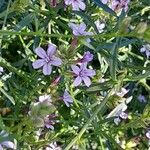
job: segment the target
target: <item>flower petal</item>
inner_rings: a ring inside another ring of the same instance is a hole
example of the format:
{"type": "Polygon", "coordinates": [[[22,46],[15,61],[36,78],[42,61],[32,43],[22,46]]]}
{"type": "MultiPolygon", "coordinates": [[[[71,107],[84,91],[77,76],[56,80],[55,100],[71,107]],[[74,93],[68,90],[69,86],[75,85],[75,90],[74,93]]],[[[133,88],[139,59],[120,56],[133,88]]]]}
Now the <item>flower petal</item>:
{"type": "Polygon", "coordinates": [[[54,55],[56,52],[56,45],[52,44],[49,44],[48,47],[47,51],[47,55],[50,57],[54,55]]]}
{"type": "Polygon", "coordinates": [[[39,59],[35,61],[32,63],[33,68],[36,69],[40,68],[41,67],[45,64],[45,60],[43,59],[39,59]]]}
{"type": "Polygon", "coordinates": [[[40,47],[39,47],[35,49],[35,53],[41,58],[43,58],[47,57],[47,55],[44,49],[40,47]]]}
{"type": "Polygon", "coordinates": [[[62,60],[60,58],[53,56],[52,61],[50,63],[55,66],[60,66],[62,64],[62,60]]]}
{"type": "Polygon", "coordinates": [[[85,10],[86,6],[85,3],[84,3],[81,1],[78,2],[79,7],[81,10],[85,10]]]}
{"type": "Polygon", "coordinates": [[[82,78],[86,86],[89,87],[91,85],[91,81],[89,77],[84,77],[82,78]]]}
{"type": "Polygon", "coordinates": [[[80,65],[80,70],[87,70],[87,62],[83,63],[80,65]]]}
{"type": "Polygon", "coordinates": [[[86,28],[86,24],[82,22],[79,26],[79,29],[77,29],[81,32],[84,32],[86,28]]]}
{"type": "Polygon", "coordinates": [[[8,148],[14,149],[14,143],[10,141],[5,141],[0,144],[3,145],[8,148]]]}
{"type": "Polygon", "coordinates": [[[0,67],[0,72],[3,72],[4,71],[2,67],[0,67]]]}
{"type": "Polygon", "coordinates": [[[86,71],[86,75],[90,77],[92,77],[96,75],[96,72],[95,71],[91,69],[87,69],[86,71]]]}
{"type": "Polygon", "coordinates": [[[80,69],[79,67],[75,65],[71,65],[71,68],[76,75],[79,75],[80,69]]]}
{"type": "Polygon", "coordinates": [[[71,104],[66,101],[64,101],[64,102],[67,107],[71,106],[69,105],[71,104]]]}
{"type": "Polygon", "coordinates": [[[73,83],[75,87],[76,86],[77,86],[81,84],[82,80],[80,76],[78,76],[74,81],[73,83]]]}
{"type": "Polygon", "coordinates": [[[52,66],[48,64],[45,64],[43,67],[43,74],[46,75],[50,75],[52,71],[52,66]]]}

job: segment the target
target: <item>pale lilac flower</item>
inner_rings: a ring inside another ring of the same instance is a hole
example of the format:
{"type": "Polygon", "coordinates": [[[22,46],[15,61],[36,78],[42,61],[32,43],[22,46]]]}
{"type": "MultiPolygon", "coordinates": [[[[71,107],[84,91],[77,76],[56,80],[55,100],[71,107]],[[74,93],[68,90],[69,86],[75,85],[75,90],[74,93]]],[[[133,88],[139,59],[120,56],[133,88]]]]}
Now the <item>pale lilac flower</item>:
{"type": "Polygon", "coordinates": [[[86,6],[84,2],[82,1],[84,0],[65,0],[65,4],[68,5],[72,5],[72,10],[80,11],[78,10],[82,9],[80,10],[85,10],[86,6]]]}
{"type": "Polygon", "coordinates": [[[140,52],[145,52],[148,59],[150,55],[150,45],[148,44],[144,45],[143,46],[140,50],[140,52]]]}
{"type": "Polygon", "coordinates": [[[138,100],[142,103],[146,103],[147,102],[145,96],[144,96],[140,94],[138,97],[138,100]]]}
{"type": "Polygon", "coordinates": [[[39,47],[35,49],[35,53],[41,58],[32,63],[33,68],[36,69],[43,67],[43,74],[46,75],[50,75],[52,71],[52,65],[55,66],[60,66],[62,63],[61,59],[55,56],[56,50],[56,45],[52,44],[50,44],[49,43],[48,48],[46,53],[43,48],[39,47]]]}
{"type": "Polygon", "coordinates": [[[128,5],[130,1],[131,0],[113,0],[111,3],[111,4],[110,8],[115,11],[117,10],[121,10],[124,9],[125,13],[128,9],[128,5]]]}
{"type": "MultiPolygon", "coordinates": [[[[70,23],[68,24],[71,29],[73,30],[73,34],[76,36],[87,35],[94,35],[92,34],[94,33],[85,31],[86,29],[86,24],[84,23],[78,24],[70,23]]],[[[88,37],[87,40],[87,42],[90,42],[91,41],[88,37]]]]}
{"type": "Polygon", "coordinates": [[[73,102],[73,100],[71,96],[66,89],[65,91],[62,98],[64,102],[67,107],[70,107],[70,104],[74,103],[73,102]]]}
{"type": "Polygon", "coordinates": [[[0,75],[2,75],[3,71],[4,71],[2,67],[0,67],[0,75]]]}
{"type": "Polygon", "coordinates": [[[129,90],[124,89],[126,88],[121,88],[121,90],[115,94],[118,95],[116,96],[122,97],[127,94],[129,90]]]}
{"type": "Polygon", "coordinates": [[[96,75],[96,72],[95,71],[91,69],[87,69],[87,63],[83,63],[79,66],[81,67],[75,66],[77,65],[72,65],[71,67],[76,77],[76,79],[75,79],[73,84],[75,85],[73,86],[77,86],[80,85],[83,80],[85,84],[88,88],[91,84],[91,83],[90,77],[92,77],[96,75]]]}
{"type": "Polygon", "coordinates": [[[58,146],[56,142],[52,142],[52,143],[48,145],[45,149],[46,150],[61,150],[63,149],[59,146],[58,146]]]}
{"type": "Polygon", "coordinates": [[[37,103],[41,104],[39,103],[44,104],[48,106],[51,106],[51,101],[52,103],[51,98],[51,96],[46,94],[45,95],[39,96],[39,102],[37,103]]]}
{"type": "MultiPolygon", "coordinates": [[[[38,106],[36,107],[43,105],[47,106],[51,106],[52,105],[51,101],[52,103],[51,98],[51,96],[46,94],[45,95],[39,96],[39,101],[38,102],[34,102],[33,105],[33,107],[35,107],[38,106]]],[[[29,115],[31,115],[31,111],[29,111],[29,115]]]]}
{"type": "Polygon", "coordinates": [[[121,112],[119,116],[120,118],[124,119],[124,120],[128,118],[128,114],[124,112],[121,112]]]}
{"type": "Polygon", "coordinates": [[[100,1],[104,4],[107,4],[108,2],[108,0],[102,0],[100,1]]]}
{"type": "Polygon", "coordinates": [[[116,119],[115,117],[114,122],[117,126],[121,121],[121,119],[126,120],[128,118],[128,114],[123,111],[119,111],[116,115],[116,119]]]}
{"type": "Polygon", "coordinates": [[[98,21],[95,21],[95,24],[100,34],[101,33],[103,32],[105,27],[105,23],[100,22],[100,20],[96,20],[98,21]]]}
{"type": "Polygon", "coordinates": [[[145,133],[147,134],[145,134],[148,139],[150,139],[150,130],[145,133]]]}
{"type": "Polygon", "coordinates": [[[46,115],[48,116],[44,117],[44,124],[46,127],[47,128],[52,129],[50,130],[54,130],[54,126],[53,126],[55,123],[54,119],[56,116],[52,114],[50,115],[46,115]]]}
{"type": "MultiPolygon", "coordinates": [[[[13,142],[9,141],[4,141],[0,143],[0,150],[3,150],[3,146],[4,148],[15,149],[15,144],[13,142]]],[[[8,135],[5,131],[1,131],[0,136],[3,137],[7,137],[8,135]]]]}
{"type": "Polygon", "coordinates": [[[79,62],[84,63],[89,62],[93,60],[93,54],[92,54],[88,51],[84,53],[83,58],[80,59],[79,62]]]}

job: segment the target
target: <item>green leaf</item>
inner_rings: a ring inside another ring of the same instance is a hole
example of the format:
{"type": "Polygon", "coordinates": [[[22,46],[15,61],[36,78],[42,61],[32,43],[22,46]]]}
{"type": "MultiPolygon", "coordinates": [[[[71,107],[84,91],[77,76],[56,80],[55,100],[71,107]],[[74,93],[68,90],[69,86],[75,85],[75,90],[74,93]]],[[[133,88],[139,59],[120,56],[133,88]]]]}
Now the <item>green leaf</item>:
{"type": "Polygon", "coordinates": [[[17,24],[16,25],[14,29],[15,31],[19,31],[24,27],[28,25],[32,22],[34,18],[33,14],[29,14],[26,16],[17,24]]]}
{"type": "Polygon", "coordinates": [[[113,46],[111,50],[111,55],[112,59],[110,59],[110,74],[113,80],[116,80],[116,73],[118,62],[117,55],[118,57],[118,44],[120,40],[118,39],[116,39],[116,41],[113,46]]]}
{"type": "Polygon", "coordinates": [[[8,94],[7,93],[4,89],[0,88],[0,90],[10,101],[13,105],[15,105],[15,101],[14,101],[13,97],[12,97],[8,94]]]}
{"type": "Polygon", "coordinates": [[[109,14],[114,16],[117,17],[117,14],[105,4],[104,4],[99,0],[93,0],[95,4],[102,8],[103,10],[109,13],[109,14]]]}

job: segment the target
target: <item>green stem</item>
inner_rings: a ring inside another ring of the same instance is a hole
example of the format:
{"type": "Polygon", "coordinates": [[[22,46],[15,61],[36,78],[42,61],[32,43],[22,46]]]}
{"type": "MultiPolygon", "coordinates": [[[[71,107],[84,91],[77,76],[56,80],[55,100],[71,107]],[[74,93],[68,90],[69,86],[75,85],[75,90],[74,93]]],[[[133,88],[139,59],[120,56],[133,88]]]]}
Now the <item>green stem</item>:
{"type": "MultiPolygon", "coordinates": [[[[15,35],[30,36],[35,36],[46,37],[50,37],[63,38],[61,37],[66,38],[71,38],[75,36],[71,34],[69,35],[68,33],[67,35],[63,34],[50,34],[38,32],[24,32],[12,31],[0,30],[0,34],[5,35],[15,35]]],[[[79,39],[82,38],[89,38],[87,37],[92,38],[92,37],[95,38],[99,38],[97,39],[101,38],[105,38],[120,37],[133,37],[138,38],[138,35],[134,34],[135,33],[125,34],[113,33],[109,33],[107,34],[100,34],[80,36],[78,37],[79,39]]]]}
{"type": "MultiPolygon", "coordinates": [[[[6,24],[7,18],[9,12],[9,8],[11,3],[11,0],[9,0],[7,7],[6,12],[3,23],[2,30],[4,30],[6,24]]],[[[1,49],[3,35],[2,35],[0,39],[0,47],[1,49]]],[[[0,53],[1,55],[1,50],[0,53]]]]}

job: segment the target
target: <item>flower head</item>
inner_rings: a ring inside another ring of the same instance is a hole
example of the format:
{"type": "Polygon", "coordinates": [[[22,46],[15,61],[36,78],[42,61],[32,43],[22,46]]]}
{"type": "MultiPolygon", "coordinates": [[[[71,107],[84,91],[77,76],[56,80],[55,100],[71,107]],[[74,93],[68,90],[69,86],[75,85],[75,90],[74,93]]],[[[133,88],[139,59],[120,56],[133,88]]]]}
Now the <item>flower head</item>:
{"type": "MultiPolygon", "coordinates": [[[[4,141],[0,143],[0,150],[3,150],[3,147],[11,149],[15,149],[15,144],[13,142],[9,141],[4,141]]],[[[1,137],[7,137],[8,135],[5,131],[1,131],[0,134],[1,137]]]]}
{"type": "Polygon", "coordinates": [[[44,104],[48,105],[46,106],[51,105],[52,100],[51,102],[51,96],[46,94],[45,95],[39,96],[39,103],[44,104]]]}
{"type": "Polygon", "coordinates": [[[35,49],[35,53],[41,58],[32,63],[33,68],[36,69],[43,67],[43,74],[46,75],[50,75],[52,71],[52,65],[55,66],[60,66],[62,63],[61,59],[55,56],[56,50],[56,46],[54,44],[50,44],[49,43],[48,48],[46,53],[43,48],[39,47],[35,49]]]}
{"type": "Polygon", "coordinates": [[[4,71],[2,67],[0,67],[0,75],[2,75],[3,71],[4,71]]]}
{"type": "MultiPolygon", "coordinates": [[[[79,24],[70,23],[68,24],[71,29],[73,30],[73,34],[76,36],[87,35],[94,35],[92,34],[94,33],[85,31],[86,29],[86,24],[84,23],[82,23],[78,25],[79,24]]],[[[88,37],[87,40],[87,42],[90,42],[91,41],[88,37]]]]}
{"type": "Polygon", "coordinates": [[[84,63],[89,62],[93,60],[93,54],[92,54],[88,51],[86,52],[85,52],[83,56],[79,61],[79,62],[84,63]]]}
{"type": "Polygon", "coordinates": [[[71,103],[72,105],[73,101],[73,100],[71,96],[68,92],[66,89],[63,95],[63,100],[66,106],[69,107],[71,103]]]}
{"type": "Polygon", "coordinates": [[[146,103],[147,102],[145,96],[140,94],[138,97],[139,102],[144,103],[146,103]]]}
{"type": "Polygon", "coordinates": [[[56,116],[52,114],[50,115],[46,115],[48,116],[44,117],[44,124],[46,128],[51,128],[49,129],[54,130],[54,126],[53,125],[55,124],[55,120],[54,119],[56,116]]]}
{"type": "Polygon", "coordinates": [[[87,87],[88,87],[92,84],[91,83],[90,77],[92,77],[96,75],[96,72],[95,71],[91,69],[87,69],[87,63],[83,63],[79,66],[81,67],[75,66],[77,65],[72,65],[71,67],[73,71],[74,75],[75,73],[76,78],[77,79],[75,79],[73,84],[75,85],[73,86],[77,86],[80,85],[82,81],[84,82],[87,87]]]}
{"type": "Polygon", "coordinates": [[[148,44],[144,45],[143,46],[140,50],[140,52],[145,52],[148,59],[150,55],[150,45],[148,44]]]}
{"type": "Polygon", "coordinates": [[[120,10],[124,9],[125,13],[128,9],[128,5],[130,1],[131,0],[114,0],[111,2],[111,6],[110,6],[112,10],[117,11],[115,10],[120,10]]]}
{"type": "Polygon", "coordinates": [[[146,136],[149,140],[150,139],[150,130],[146,132],[146,136]]]}
{"type": "Polygon", "coordinates": [[[124,120],[128,118],[128,114],[124,112],[121,112],[119,116],[120,118],[124,119],[124,120]]]}
{"type": "Polygon", "coordinates": [[[61,150],[63,149],[59,146],[58,146],[56,142],[53,142],[47,146],[45,150],[61,150]]]}
{"type": "Polygon", "coordinates": [[[78,10],[82,9],[80,10],[85,10],[86,6],[84,2],[82,1],[84,0],[65,0],[65,4],[68,5],[72,5],[72,10],[80,11],[78,10]]]}
{"type": "Polygon", "coordinates": [[[118,95],[116,96],[122,97],[127,94],[129,90],[124,89],[126,88],[121,88],[121,90],[115,94],[118,95]]]}
{"type": "Polygon", "coordinates": [[[126,120],[128,118],[128,114],[125,112],[121,110],[116,114],[116,119],[115,117],[114,122],[117,126],[121,121],[121,119],[126,120]]]}
{"type": "Polygon", "coordinates": [[[108,0],[102,0],[100,1],[104,4],[107,4],[108,0]]]}

